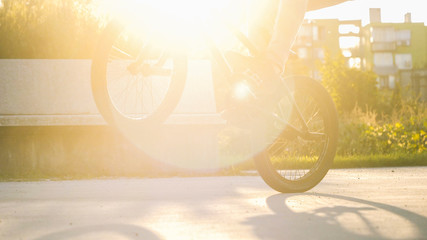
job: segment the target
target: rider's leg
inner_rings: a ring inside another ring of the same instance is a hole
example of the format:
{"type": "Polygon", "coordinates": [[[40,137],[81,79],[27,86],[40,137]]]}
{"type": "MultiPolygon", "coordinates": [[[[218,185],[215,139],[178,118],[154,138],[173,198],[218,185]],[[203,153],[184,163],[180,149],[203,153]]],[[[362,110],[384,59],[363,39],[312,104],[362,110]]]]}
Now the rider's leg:
{"type": "Polygon", "coordinates": [[[252,0],[250,5],[248,22],[248,37],[252,43],[256,46],[261,53],[265,53],[267,49],[273,33],[274,29],[275,21],[277,14],[277,10],[280,4],[280,0],[252,0]]]}
{"type": "MultiPolygon", "coordinates": [[[[256,96],[257,105],[261,107],[272,107],[282,95],[280,75],[289,54],[290,48],[295,38],[299,28],[303,20],[307,3],[308,0],[252,0],[251,10],[249,14],[249,38],[263,54],[262,59],[255,59],[244,57],[242,55],[230,52],[226,57],[233,62],[235,66],[239,64],[252,66],[258,75],[261,82],[256,89],[252,89],[256,96]]],[[[230,119],[237,115],[235,111],[226,111],[224,115],[225,119],[230,119]]],[[[236,107],[241,111],[246,112],[244,108],[236,107]]]]}
{"type": "Polygon", "coordinates": [[[290,50],[304,17],[308,0],[252,0],[251,9],[249,13],[250,18],[249,23],[249,38],[265,55],[266,60],[273,64],[274,69],[280,73],[283,69],[285,63],[289,55],[290,50]]]}
{"type": "Polygon", "coordinates": [[[287,60],[293,43],[295,39],[299,29],[303,21],[307,6],[308,0],[281,0],[278,10],[275,22],[272,36],[266,51],[267,56],[266,57],[279,67],[283,72],[283,68],[287,60]]]}
{"type": "MultiPolygon", "coordinates": [[[[263,56],[266,52],[273,33],[275,23],[275,19],[277,12],[279,6],[280,0],[251,0],[250,2],[248,14],[248,37],[250,41],[258,50],[261,54],[263,56]]],[[[240,72],[246,68],[251,65],[261,65],[265,62],[264,59],[256,59],[252,57],[248,57],[241,54],[235,51],[230,51],[225,54],[228,61],[229,61],[236,72],[240,72]]]]}

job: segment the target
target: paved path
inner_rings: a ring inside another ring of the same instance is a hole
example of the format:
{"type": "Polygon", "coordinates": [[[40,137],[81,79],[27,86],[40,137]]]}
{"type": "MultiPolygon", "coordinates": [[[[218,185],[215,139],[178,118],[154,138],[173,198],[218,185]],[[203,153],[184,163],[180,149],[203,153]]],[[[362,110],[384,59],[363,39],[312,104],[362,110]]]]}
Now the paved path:
{"type": "Polygon", "coordinates": [[[271,189],[258,177],[218,177],[196,178],[142,179],[24,182],[20,183],[0,183],[0,239],[204,239],[395,239],[427,239],[427,168],[387,168],[377,169],[332,170],[320,185],[305,194],[279,194],[271,189]]]}

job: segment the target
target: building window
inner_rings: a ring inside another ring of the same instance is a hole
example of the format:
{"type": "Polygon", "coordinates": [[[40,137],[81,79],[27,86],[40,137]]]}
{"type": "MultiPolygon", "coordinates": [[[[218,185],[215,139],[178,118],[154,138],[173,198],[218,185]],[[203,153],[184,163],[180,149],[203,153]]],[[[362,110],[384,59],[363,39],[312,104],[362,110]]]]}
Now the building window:
{"type": "Polygon", "coordinates": [[[312,29],[312,33],[313,39],[314,41],[318,41],[319,39],[319,30],[318,26],[313,26],[312,29]]]}
{"type": "Polygon", "coordinates": [[[318,28],[318,40],[321,41],[325,41],[323,40],[327,39],[327,32],[325,27],[323,26],[317,26],[318,28]]]}
{"type": "Polygon", "coordinates": [[[356,58],[352,57],[354,58],[349,58],[348,61],[348,66],[351,68],[359,68],[360,70],[361,66],[361,60],[360,58],[356,58]]]}
{"type": "Polygon", "coordinates": [[[346,36],[344,37],[339,37],[339,42],[340,48],[345,49],[358,48],[360,44],[360,37],[350,36],[346,36]]]}
{"type": "Polygon", "coordinates": [[[393,60],[393,56],[392,53],[374,53],[374,65],[377,66],[394,66],[393,60]]]}
{"type": "Polygon", "coordinates": [[[389,80],[388,76],[379,76],[378,79],[378,83],[380,88],[389,88],[389,80]]]}
{"type": "Polygon", "coordinates": [[[298,48],[297,53],[298,57],[302,59],[308,58],[308,52],[307,48],[298,48]]]}
{"type": "Polygon", "coordinates": [[[299,46],[311,46],[311,45],[313,41],[313,34],[311,26],[311,24],[304,23],[300,28],[298,32],[296,41],[295,41],[294,45],[299,46]]]}
{"type": "Polygon", "coordinates": [[[395,87],[395,76],[391,75],[383,75],[378,77],[378,82],[379,88],[384,89],[394,89],[395,87]]]}
{"type": "Polygon", "coordinates": [[[371,28],[371,42],[395,42],[396,37],[395,35],[395,31],[393,27],[375,27],[371,28]]]}
{"type": "Polygon", "coordinates": [[[394,89],[396,84],[396,77],[393,75],[389,75],[388,86],[389,88],[394,89]]]}
{"type": "Polygon", "coordinates": [[[342,34],[359,34],[360,30],[360,27],[353,24],[343,24],[339,25],[339,33],[342,34]]]}
{"type": "Polygon", "coordinates": [[[398,68],[403,70],[412,69],[412,55],[410,54],[396,54],[395,57],[395,61],[396,65],[398,68]]]}
{"type": "Polygon", "coordinates": [[[397,30],[396,33],[396,44],[399,46],[409,46],[411,43],[411,31],[408,29],[404,29],[402,30],[397,30]]]}
{"type": "Polygon", "coordinates": [[[351,51],[352,50],[347,49],[343,49],[345,50],[342,50],[342,55],[347,58],[353,57],[351,56],[353,55],[351,51]]]}
{"type": "Polygon", "coordinates": [[[321,48],[314,48],[314,54],[317,59],[324,59],[325,57],[324,50],[321,48]]]}
{"type": "Polygon", "coordinates": [[[311,38],[312,36],[312,25],[308,23],[308,24],[306,23],[302,25],[299,30],[298,35],[302,37],[307,37],[311,38]]]}

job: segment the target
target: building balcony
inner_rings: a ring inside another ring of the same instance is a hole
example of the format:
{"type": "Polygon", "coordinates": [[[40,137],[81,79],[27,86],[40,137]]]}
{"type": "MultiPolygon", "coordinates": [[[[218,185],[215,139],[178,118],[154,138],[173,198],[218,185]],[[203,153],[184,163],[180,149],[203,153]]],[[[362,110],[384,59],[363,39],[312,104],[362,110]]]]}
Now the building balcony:
{"type": "Polygon", "coordinates": [[[381,76],[394,75],[396,74],[398,70],[395,66],[391,65],[389,66],[374,66],[373,70],[376,74],[381,76]]]}
{"type": "Polygon", "coordinates": [[[373,42],[371,46],[371,48],[373,52],[388,51],[392,51],[396,50],[396,43],[394,42],[373,42]]]}

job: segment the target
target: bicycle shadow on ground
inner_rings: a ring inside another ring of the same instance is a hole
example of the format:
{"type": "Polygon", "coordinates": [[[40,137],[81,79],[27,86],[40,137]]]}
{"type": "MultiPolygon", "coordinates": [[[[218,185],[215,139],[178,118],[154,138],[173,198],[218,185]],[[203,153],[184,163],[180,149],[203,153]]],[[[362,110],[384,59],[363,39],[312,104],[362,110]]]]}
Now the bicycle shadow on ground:
{"type": "Polygon", "coordinates": [[[98,225],[78,227],[73,227],[69,229],[51,233],[40,237],[35,238],[34,240],[52,240],[75,239],[88,239],[86,238],[95,239],[102,239],[102,236],[107,236],[107,239],[119,237],[121,239],[128,239],[130,240],[135,239],[158,240],[163,239],[158,236],[152,232],[145,228],[136,225],[126,224],[108,224],[104,225],[98,225]],[[95,237],[100,234],[102,235],[100,237],[95,237]]]}
{"type": "Polygon", "coordinates": [[[307,193],[303,194],[276,194],[266,199],[267,207],[273,211],[274,215],[262,215],[250,218],[243,223],[252,226],[254,233],[261,239],[427,239],[427,218],[423,216],[401,208],[386,204],[345,196],[317,193],[307,193]],[[394,226],[400,226],[394,230],[394,226]]]}

